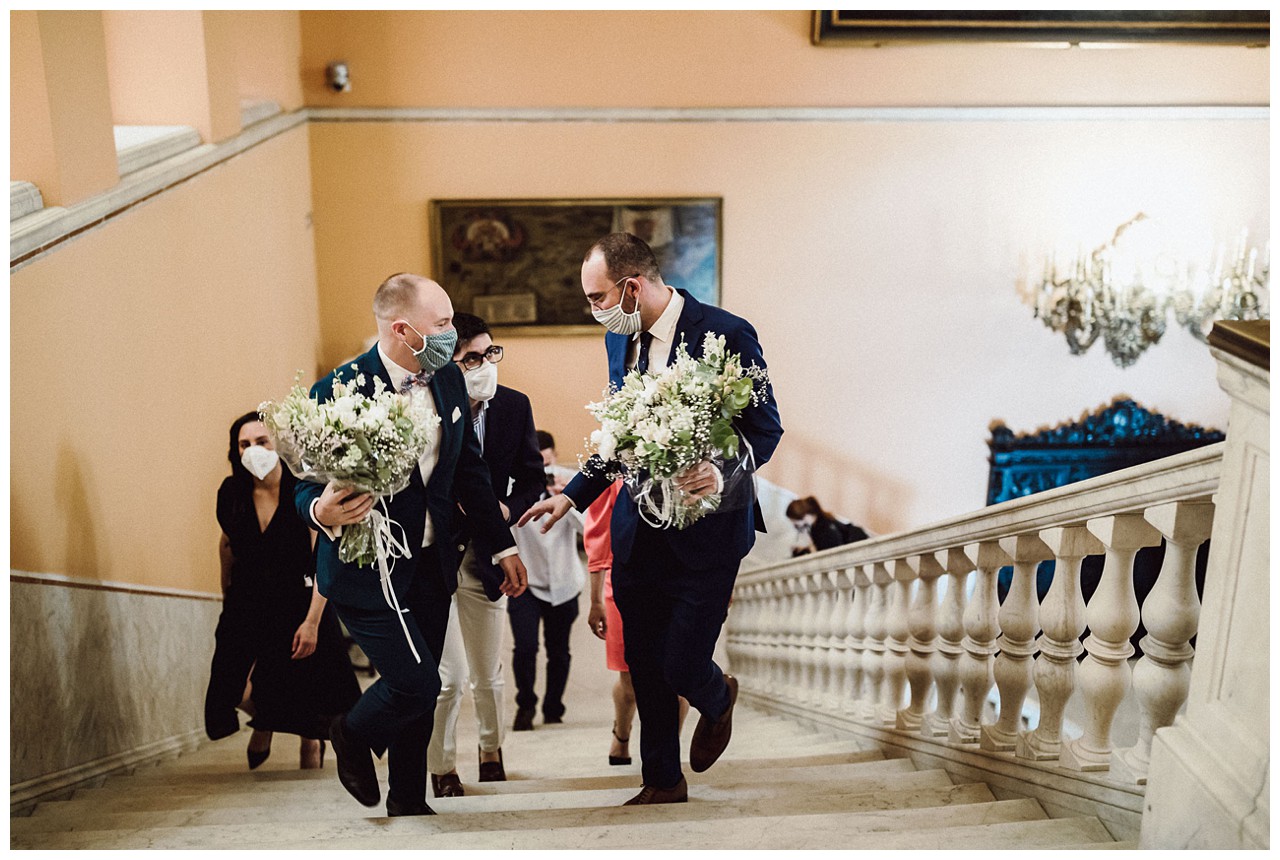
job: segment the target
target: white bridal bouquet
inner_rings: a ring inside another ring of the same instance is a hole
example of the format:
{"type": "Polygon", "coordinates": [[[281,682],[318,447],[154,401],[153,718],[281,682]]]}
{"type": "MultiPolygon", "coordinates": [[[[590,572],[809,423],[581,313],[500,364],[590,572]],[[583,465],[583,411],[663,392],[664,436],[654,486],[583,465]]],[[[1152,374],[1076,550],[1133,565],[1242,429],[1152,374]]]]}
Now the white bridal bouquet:
{"type": "Polygon", "coordinates": [[[758,366],[743,368],[740,356],[726,351],[724,337],[709,331],[704,338],[702,358],[693,359],[682,341],[672,363],[662,370],[644,373],[632,371],[624,379],[621,388],[607,392],[604,399],[585,407],[602,425],[590,435],[590,448],[608,463],[608,475],[621,474],[645,521],[654,527],[683,529],[713,510],[726,510],[750,503],[754,466],[749,449],[739,457],[740,439],[732,421],[748,407],[763,401],[768,372],[758,366]],[[725,480],[721,492],[692,503],[675,485],[674,476],[704,460],[714,462],[725,480]]]}
{"type": "Polygon", "coordinates": [[[332,400],[318,404],[297,381],[284,400],[263,402],[258,409],[279,453],[295,476],[323,483],[333,480],[378,497],[382,510],[375,509],[363,522],[343,527],[338,558],[363,567],[379,562],[385,571],[388,550],[392,557],[407,557],[410,551],[393,538],[391,527],[397,525],[387,517],[384,498],[402,490],[408,484],[413,470],[433,439],[441,419],[422,402],[389,390],[381,378],[374,378],[374,395],[365,397],[358,389],[367,381],[361,372],[349,384],[335,374],[332,400]]]}

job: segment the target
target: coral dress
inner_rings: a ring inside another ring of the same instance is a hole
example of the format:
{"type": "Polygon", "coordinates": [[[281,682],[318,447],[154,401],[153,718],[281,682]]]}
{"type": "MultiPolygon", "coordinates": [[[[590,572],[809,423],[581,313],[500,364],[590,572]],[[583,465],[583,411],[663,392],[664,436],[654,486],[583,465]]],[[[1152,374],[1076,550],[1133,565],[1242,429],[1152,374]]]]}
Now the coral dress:
{"type": "Polygon", "coordinates": [[[583,541],[588,558],[588,569],[592,572],[605,571],[603,594],[606,614],[606,666],[612,671],[629,672],[625,659],[622,620],[613,598],[611,572],[613,558],[611,547],[610,520],[622,482],[618,480],[588,508],[585,516],[583,541]]]}

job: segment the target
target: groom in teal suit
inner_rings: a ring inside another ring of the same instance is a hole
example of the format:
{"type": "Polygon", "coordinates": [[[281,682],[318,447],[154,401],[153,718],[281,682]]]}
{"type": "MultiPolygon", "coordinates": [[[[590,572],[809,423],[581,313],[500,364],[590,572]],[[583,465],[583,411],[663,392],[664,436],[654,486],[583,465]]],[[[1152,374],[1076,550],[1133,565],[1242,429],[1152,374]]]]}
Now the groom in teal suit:
{"type": "Polygon", "coordinates": [[[527,575],[498,502],[471,422],[469,400],[462,373],[451,360],[456,340],[450,298],[436,282],[417,275],[398,273],[379,286],[373,305],[379,343],[351,364],[338,368],[312,386],[311,395],[321,403],[331,399],[335,376],[349,382],[362,375],[361,393],[372,394],[375,379],[422,402],[441,417],[440,427],[405,489],[386,499],[388,516],[402,527],[412,557],[396,560],[390,583],[403,615],[398,615],[383,592],[376,566],[359,567],[339,560],[341,529],[366,518],[377,500],[336,483],[299,482],[294,500],[300,515],[318,529],[317,585],[380,675],[346,716],[336,717],[330,732],[341,783],[366,807],[378,804],[380,793],[372,756],[389,753],[388,815],[434,815],[426,801],[426,754],[440,682],[437,668],[463,548],[453,541],[459,507],[467,513],[477,550],[489,556],[504,574],[500,591],[514,597],[526,590],[527,575]]]}

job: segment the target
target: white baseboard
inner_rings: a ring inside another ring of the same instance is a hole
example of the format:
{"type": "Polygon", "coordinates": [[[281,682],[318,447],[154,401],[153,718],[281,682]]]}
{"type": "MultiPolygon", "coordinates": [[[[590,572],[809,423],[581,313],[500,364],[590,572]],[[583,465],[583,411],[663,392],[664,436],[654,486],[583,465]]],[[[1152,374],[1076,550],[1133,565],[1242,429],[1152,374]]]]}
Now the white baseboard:
{"type": "Polygon", "coordinates": [[[181,753],[193,750],[206,741],[203,729],[196,730],[150,743],[63,770],[11,785],[11,815],[21,814],[41,801],[53,799],[58,795],[84,787],[104,776],[181,753]]]}

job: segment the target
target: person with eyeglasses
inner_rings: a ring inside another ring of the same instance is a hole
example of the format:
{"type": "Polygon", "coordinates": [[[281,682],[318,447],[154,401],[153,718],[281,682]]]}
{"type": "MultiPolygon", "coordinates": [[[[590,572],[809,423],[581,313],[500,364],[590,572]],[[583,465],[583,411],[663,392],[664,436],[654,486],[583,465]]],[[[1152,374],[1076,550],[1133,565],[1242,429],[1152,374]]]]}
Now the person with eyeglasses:
{"type": "MultiPolygon", "coordinates": [[[[442,683],[426,758],[434,797],[462,796],[466,793],[457,770],[456,730],[464,688],[471,688],[479,741],[478,782],[506,781],[502,749],[504,721],[504,678],[501,657],[508,599],[499,589],[504,574],[485,554],[474,551],[470,522],[464,510],[459,512],[453,543],[465,549],[459,571],[459,586],[450,603],[448,624],[439,669],[442,683]]],[[[490,474],[493,491],[509,526],[542,496],[545,483],[543,462],[538,446],[530,401],[522,392],[498,384],[498,363],[503,359],[503,347],[494,344],[488,324],[478,316],[460,312],[452,318],[458,337],[452,360],[462,372],[470,404],[469,416],[490,474]]]]}
{"type": "MultiPolygon", "coordinates": [[[[625,628],[624,645],[640,718],[643,789],[627,805],[687,802],[688,788],[682,772],[679,738],[679,696],[701,713],[690,747],[689,764],[695,772],[703,772],[716,762],[730,741],[738,684],[713,661],[713,651],[726,616],[739,566],[765,522],[758,502],[739,509],[712,512],[684,530],[653,528],[641,519],[636,503],[626,491],[619,493],[610,524],[613,557],[612,578],[614,597],[625,628]]],[[[665,284],[654,251],[640,238],[628,233],[612,233],[595,242],[583,257],[581,287],[595,319],[604,326],[610,385],[619,388],[627,372],[665,369],[682,340],[694,358],[700,357],[707,332],[725,337],[727,351],[739,355],[744,366],[766,367],[756,329],[745,319],[699,301],[687,291],[665,284]]],[[[544,533],[572,509],[583,511],[613,484],[597,455],[560,493],[531,507],[518,525],[545,518],[544,533]]],[[[769,460],[784,433],[771,386],[766,385],[763,400],[746,408],[733,423],[753,456],[755,469],[769,460]]],[[[677,474],[675,480],[691,502],[722,489],[723,474],[708,460],[677,474]]]]}

